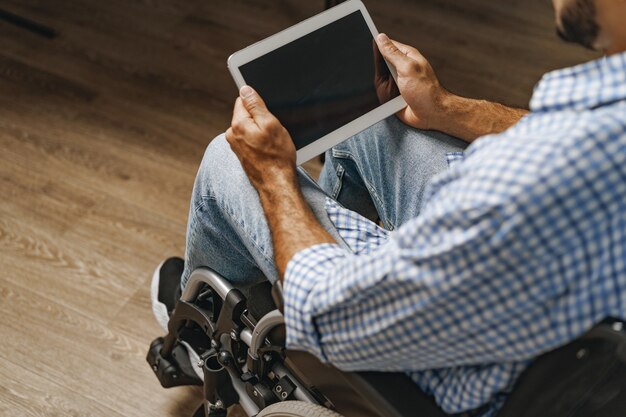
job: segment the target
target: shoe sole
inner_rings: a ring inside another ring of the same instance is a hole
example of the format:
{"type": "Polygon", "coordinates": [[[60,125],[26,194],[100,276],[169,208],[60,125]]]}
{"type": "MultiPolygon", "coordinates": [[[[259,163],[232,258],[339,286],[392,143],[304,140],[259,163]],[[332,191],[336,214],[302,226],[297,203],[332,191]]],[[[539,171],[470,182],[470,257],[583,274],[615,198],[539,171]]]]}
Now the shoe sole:
{"type": "Polygon", "coordinates": [[[162,261],[156,268],[153,273],[150,290],[152,310],[154,316],[157,322],[165,332],[168,332],[168,328],[169,316],[165,304],[159,302],[158,298],[160,275],[160,271],[165,261],[162,261]]]}
{"type": "MultiPolygon", "coordinates": [[[[164,332],[168,333],[168,328],[169,316],[166,305],[158,301],[158,295],[160,276],[160,271],[165,261],[162,261],[156,268],[153,274],[150,288],[152,311],[157,322],[163,330],[164,332]]],[[[203,380],[204,376],[202,369],[196,365],[200,360],[199,356],[186,341],[179,341],[186,349],[188,353],[190,361],[194,368],[194,370],[200,379],[203,380]]]]}

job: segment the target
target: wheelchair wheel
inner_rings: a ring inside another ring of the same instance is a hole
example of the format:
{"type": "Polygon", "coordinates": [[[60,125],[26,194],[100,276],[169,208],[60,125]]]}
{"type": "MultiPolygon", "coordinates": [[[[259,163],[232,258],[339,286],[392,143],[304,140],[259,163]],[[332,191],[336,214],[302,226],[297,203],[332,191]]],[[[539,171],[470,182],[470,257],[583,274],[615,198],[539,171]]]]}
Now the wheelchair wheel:
{"type": "Polygon", "coordinates": [[[256,417],[343,417],[342,415],[324,407],[319,405],[298,401],[285,401],[270,405],[261,411],[256,417]]]}

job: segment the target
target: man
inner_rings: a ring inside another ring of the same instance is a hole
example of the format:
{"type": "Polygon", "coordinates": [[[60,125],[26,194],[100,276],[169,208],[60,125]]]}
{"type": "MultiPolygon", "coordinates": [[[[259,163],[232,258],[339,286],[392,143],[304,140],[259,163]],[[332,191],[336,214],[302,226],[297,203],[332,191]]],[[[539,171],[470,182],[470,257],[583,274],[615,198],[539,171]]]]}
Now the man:
{"type": "Polygon", "coordinates": [[[209,145],[196,180],[190,212],[184,269],[165,265],[155,277],[185,284],[192,270],[206,264],[241,287],[266,279],[283,280],[288,346],[310,352],[344,370],[404,371],[449,414],[469,412],[482,416],[494,416],[522,371],[539,355],[571,341],[608,316],[626,319],[626,24],[626,0],[554,0],[560,37],[606,53],[603,59],[544,75],[530,103],[531,112],[456,96],[442,88],[429,64],[418,51],[381,35],[376,39],[381,53],[398,71],[398,86],[409,107],[329,151],[318,185],[295,166],[295,151],[288,133],[265,107],[262,98],[249,87],[243,87],[235,104],[231,128],[209,145]]]}

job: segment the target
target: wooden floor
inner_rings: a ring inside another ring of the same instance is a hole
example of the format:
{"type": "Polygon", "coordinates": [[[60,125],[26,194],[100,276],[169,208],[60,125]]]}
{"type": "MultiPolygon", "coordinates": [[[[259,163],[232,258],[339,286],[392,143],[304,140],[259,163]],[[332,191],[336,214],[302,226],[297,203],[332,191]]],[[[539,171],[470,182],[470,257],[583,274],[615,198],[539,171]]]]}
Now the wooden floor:
{"type": "MultiPolygon", "coordinates": [[[[50,40],[0,21],[0,416],[187,416],[197,403],[199,391],[191,389],[162,390],[143,359],[149,342],[161,332],[151,317],[148,286],[152,269],[163,257],[183,254],[187,207],[194,175],[206,144],[227,126],[236,91],[224,64],[228,54],[317,12],[324,6],[322,0],[177,0],[0,0],[0,7],[57,28],[60,36],[50,40]]],[[[535,83],[544,71],[586,60],[592,56],[555,40],[550,5],[544,0],[398,0],[386,1],[364,0],[380,30],[421,49],[430,58],[443,83],[457,93],[525,106],[535,83]]]]}

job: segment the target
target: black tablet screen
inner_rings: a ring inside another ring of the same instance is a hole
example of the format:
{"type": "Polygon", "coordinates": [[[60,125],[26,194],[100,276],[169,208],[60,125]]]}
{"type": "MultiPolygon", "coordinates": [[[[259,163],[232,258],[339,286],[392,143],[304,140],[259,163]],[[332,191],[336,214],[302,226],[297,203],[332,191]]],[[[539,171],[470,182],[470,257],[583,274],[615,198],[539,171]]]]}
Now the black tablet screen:
{"type": "Polygon", "coordinates": [[[241,66],[240,70],[246,83],[256,89],[265,101],[269,109],[289,131],[298,150],[363,115],[400,94],[378,50],[371,33],[360,11],[357,11],[241,66]]]}

